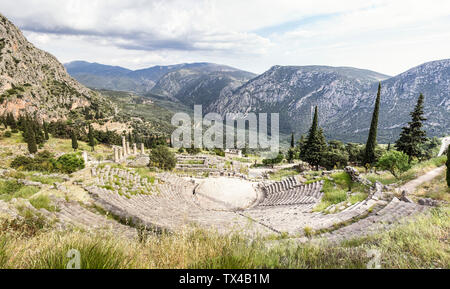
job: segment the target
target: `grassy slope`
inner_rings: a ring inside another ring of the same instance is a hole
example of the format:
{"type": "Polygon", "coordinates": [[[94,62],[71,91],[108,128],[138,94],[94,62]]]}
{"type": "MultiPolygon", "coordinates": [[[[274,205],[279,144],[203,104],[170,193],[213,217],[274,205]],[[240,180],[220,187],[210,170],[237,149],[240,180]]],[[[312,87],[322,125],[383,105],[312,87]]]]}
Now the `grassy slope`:
{"type": "MultiPolygon", "coordinates": [[[[66,197],[66,195],[58,191],[50,188],[55,183],[64,183],[63,179],[59,177],[48,176],[44,173],[39,173],[43,176],[35,176],[35,172],[31,172],[11,171],[6,175],[10,180],[0,178],[0,200],[6,201],[10,201],[15,198],[27,199],[37,209],[44,208],[50,211],[54,211],[54,207],[51,204],[49,197],[50,193],[59,197],[66,197]],[[41,189],[35,186],[27,186],[17,183],[18,179],[27,180],[44,184],[45,186],[41,189]]],[[[20,133],[15,133],[10,138],[0,137],[0,168],[9,168],[10,162],[17,156],[27,154],[26,146],[20,133]]],[[[58,139],[51,137],[40,150],[47,150],[53,153],[69,153],[73,152],[71,145],[71,140],[65,139],[58,139]]],[[[89,155],[97,159],[104,159],[112,154],[112,150],[108,146],[100,144],[95,147],[95,152],[91,152],[91,149],[86,142],[79,141],[79,151],[88,151],[89,155]]],[[[78,200],[85,199],[79,188],[74,186],[69,186],[71,196],[78,200]]]]}
{"type": "Polygon", "coordinates": [[[66,255],[70,249],[75,248],[81,252],[82,268],[240,268],[365,268],[370,260],[367,256],[367,250],[374,249],[381,251],[382,268],[450,268],[450,260],[448,238],[450,230],[449,208],[433,209],[431,214],[419,218],[414,222],[405,224],[391,231],[367,238],[348,241],[338,245],[323,244],[319,245],[303,244],[304,245],[286,244],[267,248],[263,239],[258,239],[251,243],[239,235],[228,236],[227,238],[210,232],[198,231],[189,234],[154,236],[149,236],[139,241],[122,239],[112,235],[91,234],[86,232],[60,232],[44,230],[35,230],[31,236],[23,236],[23,232],[29,232],[31,227],[12,226],[8,223],[4,223],[0,235],[0,268],[65,268],[69,260],[66,255]]]}
{"type": "Polygon", "coordinates": [[[120,108],[124,117],[128,121],[130,117],[135,117],[143,119],[151,124],[152,128],[157,132],[168,134],[172,132],[171,120],[174,113],[180,111],[184,112],[185,108],[181,105],[172,104],[169,106],[166,102],[139,96],[138,96],[128,92],[101,90],[99,92],[106,96],[120,108]]]}
{"type": "MultiPolygon", "coordinates": [[[[8,168],[12,158],[19,155],[23,155],[28,153],[27,146],[23,139],[21,133],[15,133],[10,138],[4,137],[0,137],[0,168],[8,168]]],[[[73,152],[71,141],[70,139],[61,139],[51,137],[38,151],[47,150],[53,153],[69,153],[73,152]]],[[[108,155],[112,155],[112,149],[106,145],[100,144],[96,145],[95,152],[92,152],[90,147],[86,142],[78,141],[79,148],[78,151],[85,151],[89,152],[89,155],[97,159],[105,159],[108,155]]]]}

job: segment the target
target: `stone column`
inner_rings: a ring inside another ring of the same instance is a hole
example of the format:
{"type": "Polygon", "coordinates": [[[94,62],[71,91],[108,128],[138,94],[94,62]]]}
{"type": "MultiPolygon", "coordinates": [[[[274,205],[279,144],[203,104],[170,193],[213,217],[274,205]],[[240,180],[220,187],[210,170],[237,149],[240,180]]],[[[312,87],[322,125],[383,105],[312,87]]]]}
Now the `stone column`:
{"type": "Polygon", "coordinates": [[[85,165],[87,165],[88,161],[88,156],[86,150],[85,152],[84,150],[82,155],[84,160],[85,165]]]}
{"type": "Polygon", "coordinates": [[[137,146],[135,142],[133,145],[133,155],[137,155],[137,146]]]}
{"type": "Polygon", "coordinates": [[[126,143],[126,138],[124,135],[122,138],[122,149],[123,155],[126,155],[126,144],[127,142],[126,143]]]}
{"type": "Polygon", "coordinates": [[[114,147],[114,161],[115,163],[119,162],[119,148],[115,146],[114,147]]]}
{"type": "Polygon", "coordinates": [[[132,154],[131,151],[129,142],[127,142],[126,145],[126,149],[127,149],[126,153],[127,155],[131,155],[132,154]]]}
{"type": "Polygon", "coordinates": [[[144,155],[145,153],[145,148],[143,143],[141,143],[141,154],[144,155]]]}

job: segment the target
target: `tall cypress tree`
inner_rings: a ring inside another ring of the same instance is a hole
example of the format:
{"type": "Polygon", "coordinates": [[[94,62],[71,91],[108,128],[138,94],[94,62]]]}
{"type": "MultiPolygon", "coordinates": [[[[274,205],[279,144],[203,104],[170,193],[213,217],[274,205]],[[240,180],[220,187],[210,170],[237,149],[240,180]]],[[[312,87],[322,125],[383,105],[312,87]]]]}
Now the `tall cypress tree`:
{"type": "Polygon", "coordinates": [[[45,140],[45,138],[43,130],[41,125],[35,117],[32,122],[35,135],[37,145],[38,144],[43,144],[45,140]]]}
{"type": "Polygon", "coordinates": [[[43,124],[44,136],[45,140],[49,140],[48,127],[48,125],[44,120],[43,124]]]}
{"type": "Polygon", "coordinates": [[[89,125],[88,138],[89,142],[89,146],[91,146],[93,152],[94,150],[95,152],[95,141],[93,133],[93,129],[91,125],[89,125]]]}
{"type": "Polygon", "coordinates": [[[381,83],[379,83],[377,96],[374,110],[370,129],[368,139],[366,145],[364,157],[364,164],[371,164],[375,163],[376,159],[375,154],[375,150],[377,143],[377,135],[378,125],[379,113],[381,97],[381,83]]]}
{"type": "Polygon", "coordinates": [[[315,112],[313,122],[309,132],[306,144],[304,150],[303,158],[311,165],[316,167],[316,170],[318,170],[318,166],[322,158],[323,153],[325,149],[325,139],[323,135],[323,132],[321,128],[319,128],[318,112],[318,108],[316,105],[315,112]]]}
{"type": "Polygon", "coordinates": [[[7,128],[6,116],[4,115],[0,118],[2,119],[2,123],[5,127],[6,130],[7,128]]]}
{"type": "Polygon", "coordinates": [[[446,168],[447,166],[446,173],[446,179],[448,187],[450,187],[450,145],[447,149],[447,155],[446,168]]]}
{"type": "Polygon", "coordinates": [[[26,125],[26,138],[28,149],[30,154],[34,154],[37,152],[37,148],[35,135],[34,130],[31,123],[28,121],[26,125]]]}
{"type": "Polygon", "coordinates": [[[292,133],[291,136],[291,149],[294,149],[295,147],[295,140],[294,133],[292,133]]]}
{"type": "Polygon", "coordinates": [[[306,140],[304,135],[302,135],[299,140],[298,143],[297,148],[298,146],[299,155],[300,159],[304,160],[305,154],[304,154],[306,146],[306,140]]]}
{"type": "Polygon", "coordinates": [[[72,148],[73,148],[75,152],[78,148],[78,146],[77,137],[75,131],[72,130],[71,133],[72,148]]]}
{"type": "Polygon", "coordinates": [[[17,129],[17,125],[15,119],[15,118],[11,112],[7,114],[6,120],[6,124],[10,126],[10,128],[14,130],[15,129],[17,129]]]}
{"type": "Polygon", "coordinates": [[[402,132],[399,138],[396,143],[396,148],[409,156],[409,161],[411,162],[413,157],[420,157],[422,153],[421,145],[427,141],[426,133],[423,129],[423,121],[427,120],[424,116],[424,98],[423,94],[420,94],[418,101],[413,112],[410,113],[412,120],[408,125],[402,128],[402,132]]]}

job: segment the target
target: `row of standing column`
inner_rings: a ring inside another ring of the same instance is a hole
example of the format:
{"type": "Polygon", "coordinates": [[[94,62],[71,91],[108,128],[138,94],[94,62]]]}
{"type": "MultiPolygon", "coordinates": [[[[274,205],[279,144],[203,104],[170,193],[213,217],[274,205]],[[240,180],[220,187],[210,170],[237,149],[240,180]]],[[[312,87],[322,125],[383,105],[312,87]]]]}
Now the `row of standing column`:
{"type": "MultiPolygon", "coordinates": [[[[125,159],[126,159],[127,156],[132,155],[138,155],[137,146],[134,142],[133,147],[131,152],[130,144],[131,143],[127,142],[125,137],[123,137],[122,140],[122,147],[114,147],[114,162],[119,162],[125,159]]],[[[143,156],[145,153],[145,148],[143,143],[141,143],[140,146],[140,152],[143,156]]]]}

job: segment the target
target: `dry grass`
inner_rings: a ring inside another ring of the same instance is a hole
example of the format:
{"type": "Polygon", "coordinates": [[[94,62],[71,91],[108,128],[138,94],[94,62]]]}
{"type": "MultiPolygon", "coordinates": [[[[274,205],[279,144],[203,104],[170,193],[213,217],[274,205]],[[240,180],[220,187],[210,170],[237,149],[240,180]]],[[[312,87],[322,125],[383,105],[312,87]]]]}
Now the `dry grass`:
{"type": "Polygon", "coordinates": [[[391,231],[367,238],[351,240],[339,245],[325,244],[290,244],[281,243],[268,249],[264,239],[257,238],[251,241],[239,234],[224,236],[211,232],[200,230],[174,235],[150,235],[140,241],[127,239],[106,233],[93,233],[78,231],[60,232],[42,229],[33,231],[33,223],[27,224],[27,230],[34,234],[24,235],[24,229],[18,225],[0,230],[0,268],[65,268],[70,259],[66,253],[71,249],[77,249],[81,254],[81,266],[86,269],[103,268],[225,268],[229,269],[240,268],[365,268],[370,259],[367,255],[368,250],[375,249],[381,252],[382,268],[450,268],[450,251],[448,240],[450,229],[449,208],[440,208],[425,216],[419,218],[414,222],[403,225],[391,231]]]}
{"type": "Polygon", "coordinates": [[[426,198],[432,198],[432,199],[445,201],[450,204],[450,189],[446,183],[446,171],[445,171],[430,182],[423,184],[419,186],[414,194],[419,197],[426,198]]]}

